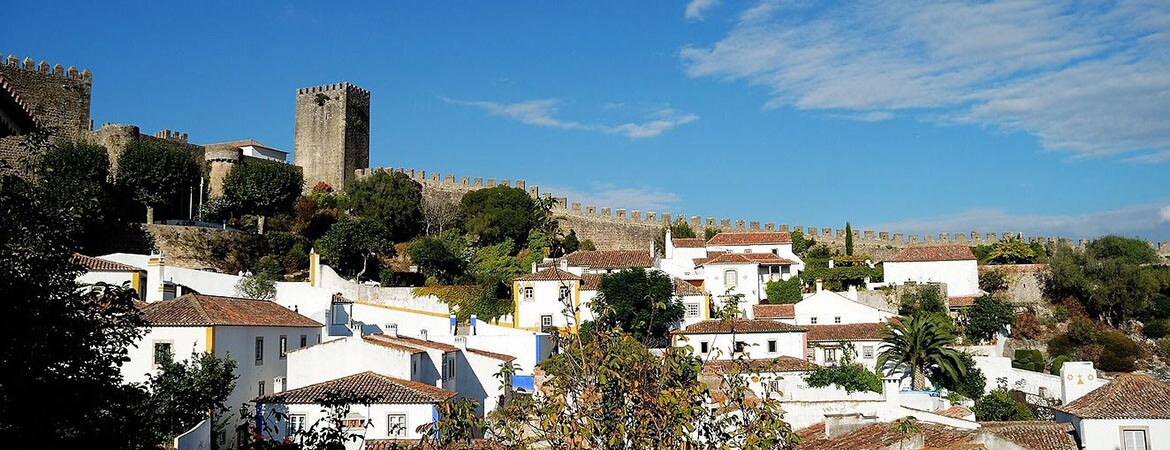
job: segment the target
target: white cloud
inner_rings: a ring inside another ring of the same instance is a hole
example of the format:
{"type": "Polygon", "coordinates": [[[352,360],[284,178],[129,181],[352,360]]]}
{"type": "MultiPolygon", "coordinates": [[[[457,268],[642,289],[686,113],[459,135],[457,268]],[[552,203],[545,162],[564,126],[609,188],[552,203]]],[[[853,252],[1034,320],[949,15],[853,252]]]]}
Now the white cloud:
{"type": "Polygon", "coordinates": [[[619,186],[609,183],[594,182],[586,189],[578,189],[548,186],[542,186],[542,189],[557,197],[567,197],[569,203],[580,203],[583,209],[588,205],[597,206],[598,212],[603,207],[608,207],[614,209],[620,208],[645,212],[667,212],[678,204],[680,197],[676,194],[649,187],[637,187],[619,186]]]}
{"type": "Polygon", "coordinates": [[[709,46],[687,46],[679,52],[689,76],[741,81],[768,89],[767,108],[789,106],[806,110],[818,110],[863,120],[884,120],[897,111],[929,119],[1021,130],[1035,135],[1046,149],[1070,152],[1079,158],[1126,154],[1135,162],[1170,162],[1170,103],[1165,100],[1170,93],[1170,2],[1155,0],[1125,0],[1102,6],[1019,0],[972,2],[955,0],[907,3],[872,0],[815,9],[807,4],[769,0],[747,9],[727,36],[709,46]]]}
{"type": "Polygon", "coordinates": [[[1156,240],[1170,240],[1170,207],[1160,204],[1131,205],[1118,209],[1080,214],[1058,215],[1016,214],[997,209],[974,209],[952,214],[910,219],[866,226],[865,229],[888,230],[911,234],[968,233],[972,231],[1001,233],[1006,232],[1022,232],[1030,236],[1081,238],[1092,238],[1106,234],[1116,234],[1156,240]]]}
{"type": "Polygon", "coordinates": [[[686,6],[684,15],[686,19],[695,20],[704,20],[703,14],[707,11],[715,6],[717,6],[720,0],[691,0],[686,6]]]}
{"type": "MultiPolygon", "coordinates": [[[[446,103],[477,108],[494,115],[507,117],[529,125],[554,128],[592,131],[626,136],[631,139],[640,139],[656,137],[673,128],[700,120],[698,115],[687,113],[681,113],[669,107],[660,108],[652,112],[641,122],[633,122],[617,125],[590,124],[557,119],[559,99],[541,99],[512,103],[502,103],[487,101],[469,101],[446,98],[442,98],[446,103]]],[[[611,104],[605,105],[605,109],[623,108],[625,104],[611,104]]]]}

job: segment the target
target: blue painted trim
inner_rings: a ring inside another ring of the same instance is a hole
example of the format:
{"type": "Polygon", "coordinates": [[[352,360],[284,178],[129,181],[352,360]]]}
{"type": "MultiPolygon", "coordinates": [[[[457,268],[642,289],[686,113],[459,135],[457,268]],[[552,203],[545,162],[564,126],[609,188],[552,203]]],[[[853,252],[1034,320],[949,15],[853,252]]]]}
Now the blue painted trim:
{"type": "Polygon", "coordinates": [[[433,428],[433,438],[438,440],[440,436],[440,433],[437,427],[440,419],[440,413],[439,415],[438,405],[435,405],[432,410],[432,419],[435,426],[433,428]]]}

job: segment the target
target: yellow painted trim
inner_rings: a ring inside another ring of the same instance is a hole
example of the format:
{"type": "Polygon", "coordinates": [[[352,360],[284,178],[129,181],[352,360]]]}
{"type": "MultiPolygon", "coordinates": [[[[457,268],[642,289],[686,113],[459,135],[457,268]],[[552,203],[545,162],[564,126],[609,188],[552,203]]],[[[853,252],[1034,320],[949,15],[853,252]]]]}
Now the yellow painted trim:
{"type": "Polygon", "coordinates": [[[574,332],[578,331],[581,324],[581,315],[580,311],[581,305],[580,291],[581,283],[580,281],[573,281],[574,289],[575,317],[575,325],[570,330],[574,332]]]}
{"type": "Polygon", "coordinates": [[[206,333],[205,350],[208,353],[214,353],[215,345],[214,347],[215,339],[215,327],[206,327],[205,330],[206,333]]]}
{"type": "Polygon", "coordinates": [[[424,311],[412,309],[379,304],[362,301],[355,301],[354,303],[368,306],[372,306],[392,310],[411,313],[428,315],[436,317],[449,318],[451,314],[446,314],[428,311],[424,311]]]}
{"type": "Polygon", "coordinates": [[[141,283],[142,273],[138,272],[134,272],[131,279],[131,287],[133,290],[141,295],[143,293],[141,289],[141,283]]]}
{"type": "Polygon", "coordinates": [[[710,318],[710,307],[711,299],[709,295],[703,295],[702,308],[702,313],[700,317],[701,319],[706,320],[710,318]]]}
{"type": "Polygon", "coordinates": [[[317,279],[319,268],[318,269],[319,261],[319,256],[316,252],[312,252],[309,257],[310,261],[309,274],[309,284],[312,288],[317,286],[317,279]]]}
{"type": "Polygon", "coordinates": [[[517,326],[520,322],[519,313],[520,297],[519,282],[514,280],[513,285],[513,290],[514,312],[511,324],[512,328],[517,328],[517,326]]]}

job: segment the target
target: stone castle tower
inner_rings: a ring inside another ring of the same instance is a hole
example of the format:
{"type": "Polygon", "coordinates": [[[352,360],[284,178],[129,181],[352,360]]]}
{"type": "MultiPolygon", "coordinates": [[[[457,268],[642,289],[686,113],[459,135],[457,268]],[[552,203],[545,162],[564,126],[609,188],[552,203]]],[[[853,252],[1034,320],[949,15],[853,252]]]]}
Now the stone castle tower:
{"type": "MultiPolygon", "coordinates": [[[[44,61],[37,62],[27,57],[22,60],[11,54],[4,60],[0,54],[0,73],[15,89],[22,99],[28,103],[40,125],[54,130],[53,137],[72,139],[85,139],[91,129],[90,110],[92,75],[88,69],[80,71],[73,67],[64,68],[59,64],[51,65],[44,61]]],[[[12,136],[0,139],[0,159],[14,164],[24,159],[24,152],[20,148],[21,136],[12,136]]]]}
{"type": "Polygon", "coordinates": [[[370,104],[370,92],[349,83],[340,83],[299,89],[296,99],[294,150],[294,164],[303,168],[306,191],[312,189],[319,181],[323,181],[337,190],[343,190],[355,177],[355,170],[369,168],[370,104]]]}

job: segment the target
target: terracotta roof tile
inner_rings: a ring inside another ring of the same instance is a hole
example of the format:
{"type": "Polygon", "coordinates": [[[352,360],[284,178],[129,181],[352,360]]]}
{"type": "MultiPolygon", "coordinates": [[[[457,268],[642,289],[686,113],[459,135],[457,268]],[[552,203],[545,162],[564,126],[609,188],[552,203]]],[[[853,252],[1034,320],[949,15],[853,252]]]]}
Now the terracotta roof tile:
{"type": "Polygon", "coordinates": [[[361,396],[369,395],[378,398],[377,404],[421,404],[442,402],[456,395],[454,392],[423,383],[401,379],[366,371],[361,373],[310,385],[255,399],[259,403],[306,404],[316,403],[329,392],[347,392],[361,396]]]}
{"type": "Polygon", "coordinates": [[[754,231],[752,232],[720,232],[707,241],[707,245],[752,245],[775,244],[784,244],[791,243],[791,235],[787,232],[754,231]]]}
{"type": "Polygon", "coordinates": [[[974,413],[969,409],[961,405],[955,405],[945,409],[934,411],[935,414],[953,418],[964,419],[969,417],[973,417],[974,413]]]}
{"type": "Polygon", "coordinates": [[[739,253],[724,253],[708,259],[699,265],[749,264],[780,265],[788,265],[795,264],[795,262],[769,253],[753,253],[749,254],[739,253]]]}
{"type": "Polygon", "coordinates": [[[706,243],[702,238],[672,238],[672,245],[677,248],[700,248],[705,247],[706,243]]]}
{"type": "Polygon", "coordinates": [[[1079,450],[1074,434],[1072,424],[1046,421],[1014,421],[1012,422],[980,422],[982,429],[1010,441],[1032,450],[1079,450]]]}
{"type": "MultiPolygon", "coordinates": [[[[904,437],[894,430],[894,425],[890,423],[876,423],[867,425],[848,433],[830,439],[825,434],[825,423],[821,423],[796,431],[801,438],[797,450],[872,450],[896,448],[904,437]]],[[[944,447],[969,442],[974,435],[975,431],[919,421],[918,426],[922,433],[923,444],[927,447],[944,447]]]]}
{"type": "Polygon", "coordinates": [[[479,349],[467,348],[467,352],[478,355],[506,362],[511,362],[517,359],[515,357],[510,355],[499,353],[491,352],[479,349]]]}
{"type": "Polygon", "coordinates": [[[17,93],[13,84],[10,79],[0,73],[0,108],[9,112],[12,119],[16,122],[17,129],[12,131],[16,134],[22,134],[38,127],[39,121],[29,104],[17,93]]]}
{"type": "Polygon", "coordinates": [[[638,267],[647,269],[653,265],[654,259],[648,251],[632,250],[605,250],[585,251],[579,250],[564,256],[570,266],[587,267],[595,269],[622,269],[638,267]]]}
{"type": "Polygon", "coordinates": [[[753,306],[753,314],[756,319],[795,319],[795,304],[758,304],[753,306]]]}
{"type": "Polygon", "coordinates": [[[449,344],[400,335],[394,337],[383,334],[377,334],[367,336],[385,342],[415,348],[421,348],[439,350],[445,352],[455,352],[459,350],[457,347],[449,344]]]}
{"type": "Polygon", "coordinates": [[[681,330],[675,330],[675,334],[716,334],[731,333],[733,329],[737,333],[760,333],[783,332],[805,332],[807,328],[770,320],[757,320],[735,319],[730,321],[714,320],[707,320],[692,324],[681,330]]]}
{"type": "Polygon", "coordinates": [[[860,323],[858,324],[844,324],[810,325],[805,326],[808,330],[807,340],[811,342],[816,341],[844,341],[867,340],[882,340],[884,336],[884,331],[887,327],[885,323],[860,323]]]}
{"type": "Polygon", "coordinates": [[[581,277],[555,267],[550,267],[534,273],[527,274],[519,277],[518,280],[527,281],[550,281],[581,280],[581,277]]]}
{"type": "Polygon", "coordinates": [[[245,140],[240,140],[216,143],[204,144],[203,147],[235,148],[250,146],[263,148],[288,153],[281,150],[263,144],[252,139],[243,139],[245,140]]]}
{"type": "Polygon", "coordinates": [[[581,286],[581,290],[586,291],[595,291],[599,289],[600,282],[602,275],[600,274],[583,274],[581,277],[582,281],[581,286]]]}
{"type": "Polygon", "coordinates": [[[953,297],[948,297],[948,301],[949,307],[953,308],[957,308],[968,307],[973,305],[976,297],[972,296],[957,296],[953,297]]]}
{"type": "MultiPolygon", "coordinates": [[[[419,440],[395,439],[369,439],[364,441],[364,450],[399,450],[403,449],[422,450],[442,450],[447,447],[441,447],[431,442],[422,442],[419,440]]],[[[461,442],[459,448],[469,448],[472,450],[502,450],[507,448],[498,442],[484,438],[478,438],[472,440],[470,447],[463,447],[461,442]]]]}
{"type": "Polygon", "coordinates": [[[702,371],[707,374],[724,374],[738,366],[742,371],[763,373],[786,372],[801,372],[815,369],[817,365],[800,358],[785,356],[774,358],[730,360],[715,360],[703,362],[702,371]]]}
{"type": "Polygon", "coordinates": [[[261,326],[284,327],[322,327],[322,324],[276,303],[270,301],[196,294],[187,294],[174,299],[148,304],[142,311],[143,318],[153,326],[157,327],[168,326],[261,326]]]}
{"type": "Polygon", "coordinates": [[[1136,374],[1122,374],[1112,381],[1065,405],[1059,406],[1054,409],[1085,419],[1170,419],[1170,385],[1156,380],[1148,375],[1136,374]]]}
{"type": "Polygon", "coordinates": [[[362,337],[365,342],[375,345],[405,351],[412,354],[419,353],[425,353],[425,350],[412,346],[402,344],[389,339],[383,339],[383,335],[373,334],[371,335],[367,335],[362,337]]]}
{"type": "Polygon", "coordinates": [[[78,254],[74,254],[73,261],[84,266],[88,272],[143,272],[143,269],[133,266],[104,259],[78,254]]]}
{"type": "Polygon", "coordinates": [[[677,278],[673,278],[674,294],[680,296],[705,295],[705,292],[687,281],[677,278]]]}
{"type": "Polygon", "coordinates": [[[972,260],[977,260],[970,247],[960,244],[953,245],[941,245],[915,246],[904,249],[892,258],[885,261],[887,262],[920,262],[943,261],[972,260]]]}

